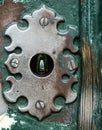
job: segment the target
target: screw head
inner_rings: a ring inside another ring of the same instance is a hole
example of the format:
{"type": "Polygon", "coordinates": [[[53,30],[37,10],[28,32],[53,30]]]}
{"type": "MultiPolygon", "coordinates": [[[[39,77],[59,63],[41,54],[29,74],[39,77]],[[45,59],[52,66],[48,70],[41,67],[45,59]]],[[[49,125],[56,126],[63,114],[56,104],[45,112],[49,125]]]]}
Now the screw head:
{"type": "Polygon", "coordinates": [[[72,71],[76,69],[76,67],[75,63],[73,59],[70,59],[68,62],[68,68],[71,72],[72,71]]]}
{"type": "Polygon", "coordinates": [[[40,19],[40,25],[43,26],[43,27],[48,25],[48,18],[44,17],[40,19]]]}
{"type": "Polygon", "coordinates": [[[19,63],[18,59],[14,59],[16,58],[12,59],[10,63],[11,67],[16,68],[18,67],[18,63],[19,63]]]}
{"type": "Polygon", "coordinates": [[[45,107],[45,103],[43,101],[39,100],[38,100],[35,105],[36,108],[40,110],[44,109],[45,107]]]}

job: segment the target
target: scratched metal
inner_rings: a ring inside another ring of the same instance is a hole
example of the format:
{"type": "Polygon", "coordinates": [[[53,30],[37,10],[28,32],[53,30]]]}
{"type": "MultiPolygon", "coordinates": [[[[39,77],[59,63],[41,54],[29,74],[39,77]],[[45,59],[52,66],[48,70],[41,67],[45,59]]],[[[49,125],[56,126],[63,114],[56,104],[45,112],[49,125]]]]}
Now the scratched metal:
{"type": "Polygon", "coordinates": [[[74,31],[73,26],[69,26],[69,31],[66,33],[62,34],[58,32],[57,28],[57,24],[61,21],[62,21],[62,17],[57,17],[53,11],[44,6],[40,9],[35,11],[30,15],[26,15],[22,18],[26,20],[27,20],[29,24],[28,28],[25,30],[21,30],[17,27],[17,23],[12,25],[6,30],[5,35],[7,35],[11,37],[12,41],[11,45],[5,48],[8,52],[12,52],[16,47],[20,47],[22,49],[22,53],[20,54],[16,54],[14,53],[10,54],[6,62],[5,63],[9,70],[12,74],[21,73],[22,77],[20,80],[16,80],[13,76],[10,76],[6,79],[12,83],[12,87],[9,91],[4,93],[5,96],[8,101],[12,102],[16,102],[19,97],[23,96],[27,98],[28,102],[27,106],[23,108],[19,107],[20,112],[27,112],[27,111],[32,115],[36,117],[40,120],[45,117],[51,114],[52,111],[56,112],[60,110],[61,108],[56,108],[53,102],[54,100],[57,96],[62,96],[66,99],[66,103],[70,103],[74,101],[76,99],[77,95],[76,93],[72,91],[71,87],[73,83],[77,82],[77,80],[72,73],[74,73],[76,69],[74,58],[71,56],[64,57],[64,61],[67,61],[67,67],[68,65],[70,71],[66,71],[66,65],[65,67],[61,67],[59,66],[58,57],[61,52],[65,49],[69,49],[72,53],[75,53],[79,50],[73,46],[73,40],[77,34],[75,29],[74,31]],[[52,71],[48,76],[44,77],[39,77],[35,75],[31,72],[30,65],[31,58],[35,55],[41,53],[43,53],[49,55],[52,59],[54,63],[54,67],[52,71]],[[12,67],[10,63],[12,59],[18,59],[18,67],[12,67]],[[39,100],[40,101],[44,103],[44,108],[42,109],[37,109],[36,104],[39,100]],[[63,75],[66,74],[70,77],[68,82],[63,82],[62,79],[62,75],[63,75]],[[44,24],[41,19],[43,18],[47,18],[48,19],[48,23],[44,25],[44,24]]]}

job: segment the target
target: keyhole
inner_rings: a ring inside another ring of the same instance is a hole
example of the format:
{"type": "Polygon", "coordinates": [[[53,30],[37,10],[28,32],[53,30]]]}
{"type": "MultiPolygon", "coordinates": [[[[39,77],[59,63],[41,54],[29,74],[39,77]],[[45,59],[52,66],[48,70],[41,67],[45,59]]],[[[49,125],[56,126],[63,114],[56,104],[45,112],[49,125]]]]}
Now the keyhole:
{"type": "Polygon", "coordinates": [[[54,67],[54,64],[52,59],[49,55],[42,53],[40,53],[32,57],[31,61],[30,62],[30,68],[33,74],[37,75],[35,76],[43,77],[48,76],[52,71],[54,67]]]}
{"type": "Polygon", "coordinates": [[[37,60],[40,60],[38,62],[38,66],[35,67],[39,69],[37,70],[40,72],[45,72],[46,70],[46,65],[44,64],[46,64],[43,58],[37,60]]]}

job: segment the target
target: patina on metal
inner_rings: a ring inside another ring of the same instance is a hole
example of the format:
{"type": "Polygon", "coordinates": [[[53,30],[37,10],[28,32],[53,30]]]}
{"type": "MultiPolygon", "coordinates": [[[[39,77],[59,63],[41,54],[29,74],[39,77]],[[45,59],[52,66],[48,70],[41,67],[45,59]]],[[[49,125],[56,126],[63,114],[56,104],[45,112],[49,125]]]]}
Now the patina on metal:
{"type": "Polygon", "coordinates": [[[36,117],[40,120],[45,117],[51,114],[52,111],[57,112],[61,110],[61,108],[56,107],[54,104],[54,99],[58,96],[62,96],[66,99],[66,103],[70,103],[74,101],[76,99],[77,95],[76,93],[72,91],[72,86],[77,80],[73,73],[74,73],[76,69],[75,60],[72,55],[64,56],[63,57],[63,61],[67,61],[66,62],[65,66],[61,67],[59,65],[58,57],[60,53],[62,53],[64,49],[68,49],[73,53],[75,53],[79,50],[73,46],[73,40],[76,35],[76,31],[72,28],[74,27],[69,26],[69,31],[65,33],[60,33],[57,29],[57,25],[62,19],[61,17],[57,17],[53,11],[44,6],[40,9],[35,11],[30,15],[26,15],[23,17],[29,24],[28,28],[25,30],[20,30],[16,24],[11,25],[6,31],[4,35],[8,35],[12,40],[12,42],[10,46],[4,48],[9,52],[12,52],[16,48],[18,47],[22,49],[22,53],[18,54],[14,53],[10,54],[6,62],[5,63],[7,67],[12,74],[16,74],[19,73],[23,76],[20,80],[16,80],[13,76],[10,76],[6,79],[12,83],[12,87],[9,91],[4,93],[6,99],[11,102],[16,102],[19,97],[23,96],[27,98],[28,102],[27,106],[22,108],[23,107],[19,107],[20,112],[27,112],[27,111],[32,115],[36,117]],[[32,72],[30,66],[31,58],[38,54],[45,54],[50,56],[54,64],[53,70],[52,71],[49,75],[42,77],[38,76],[33,73],[32,72]],[[62,81],[62,75],[63,75],[66,74],[69,76],[69,81],[67,82],[66,83],[62,81]],[[14,68],[11,64],[12,59],[17,59],[19,64],[15,67],[14,68]],[[53,18],[53,23],[48,21],[52,21],[53,18]]]}

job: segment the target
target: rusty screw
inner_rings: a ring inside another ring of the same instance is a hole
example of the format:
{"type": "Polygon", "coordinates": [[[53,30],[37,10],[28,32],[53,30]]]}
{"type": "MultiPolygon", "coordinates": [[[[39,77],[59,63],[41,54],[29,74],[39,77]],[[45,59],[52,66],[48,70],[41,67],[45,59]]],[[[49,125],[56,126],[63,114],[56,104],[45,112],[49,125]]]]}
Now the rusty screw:
{"type": "Polygon", "coordinates": [[[14,59],[16,58],[12,59],[10,63],[11,67],[16,68],[18,67],[18,62],[19,64],[18,59],[14,59]]]}
{"type": "Polygon", "coordinates": [[[42,101],[38,100],[35,105],[37,109],[41,110],[45,108],[45,103],[42,101]]]}
{"type": "Polygon", "coordinates": [[[43,26],[43,27],[48,25],[48,18],[44,17],[40,19],[40,25],[43,26]]]}
{"type": "Polygon", "coordinates": [[[68,62],[68,68],[71,72],[72,71],[76,69],[76,67],[75,63],[73,59],[70,59],[68,62]]]}

